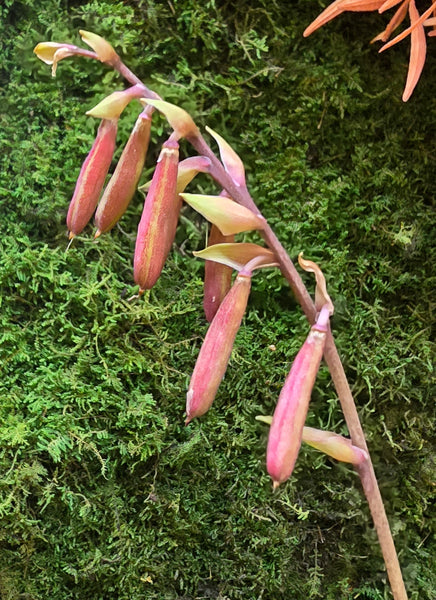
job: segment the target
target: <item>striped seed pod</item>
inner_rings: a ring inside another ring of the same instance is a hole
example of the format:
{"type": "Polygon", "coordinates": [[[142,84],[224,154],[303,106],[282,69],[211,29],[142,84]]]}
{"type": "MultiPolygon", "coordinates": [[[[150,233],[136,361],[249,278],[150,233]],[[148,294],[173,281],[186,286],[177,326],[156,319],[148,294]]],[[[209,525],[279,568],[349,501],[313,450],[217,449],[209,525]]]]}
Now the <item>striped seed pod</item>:
{"type": "Polygon", "coordinates": [[[96,238],[100,235],[109,231],[119,220],[126,210],[136,190],[144,165],[149,142],[151,126],[151,112],[147,109],[140,114],[137,120],[113,174],[98,205],[95,217],[95,223],[97,227],[96,238]]]}
{"type": "Polygon", "coordinates": [[[237,332],[239,330],[246,307],[251,287],[251,273],[247,271],[241,271],[237,276],[233,285],[221,304],[209,328],[199,353],[189,386],[186,399],[186,425],[194,418],[206,413],[212,404],[217,392],[219,385],[225,374],[237,332]]]}
{"type": "Polygon", "coordinates": [[[176,141],[169,139],[163,145],[145,202],[137,234],[134,259],[134,280],[139,286],[139,293],[151,288],[156,282],[159,277],[175,236],[181,202],[176,190],[178,168],[179,146],[176,141]]]}
{"type": "MultiPolygon", "coordinates": [[[[222,301],[231,288],[232,272],[232,268],[226,265],[214,261],[206,260],[205,264],[204,281],[204,291],[203,306],[206,318],[211,323],[222,301]]],[[[234,242],[234,235],[230,235],[224,236],[216,226],[212,224],[208,241],[208,247],[217,244],[234,242]]]]}
{"type": "Polygon", "coordinates": [[[70,239],[82,231],[91,219],[97,205],[113,156],[117,131],[118,119],[102,119],[92,148],[82,166],[69,207],[67,218],[67,224],[70,239]]]}
{"type": "Polygon", "coordinates": [[[267,469],[274,482],[274,488],[289,478],[293,470],[301,444],[303,429],[307,414],[311,395],[323,354],[328,327],[329,315],[329,306],[325,305],[322,309],[306,340],[298,353],[282,388],[274,414],[269,434],[267,449],[267,469]]]}

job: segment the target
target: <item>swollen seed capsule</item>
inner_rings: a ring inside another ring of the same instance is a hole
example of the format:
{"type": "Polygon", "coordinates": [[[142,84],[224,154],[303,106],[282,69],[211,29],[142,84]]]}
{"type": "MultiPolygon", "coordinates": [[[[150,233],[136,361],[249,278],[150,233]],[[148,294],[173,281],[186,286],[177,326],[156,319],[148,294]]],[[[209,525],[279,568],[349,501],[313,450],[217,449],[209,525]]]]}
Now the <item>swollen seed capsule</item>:
{"type": "Polygon", "coordinates": [[[116,139],[118,119],[102,119],[96,138],[90,152],[84,162],[81,169],[67,215],[67,224],[70,239],[81,232],[92,218],[112,160],[116,139]]]}
{"type": "Polygon", "coordinates": [[[177,142],[171,139],[164,143],[158,161],[145,202],[137,234],[134,259],[134,280],[139,286],[141,293],[146,289],[153,287],[159,277],[175,236],[181,202],[176,190],[178,166],[179,147],[177,142]]]}
{"type": "Polygon", "coordinates": [[[238,274],[233,285],[221,304],[208,330],[200,351],[190,382],[186,399],[186,425],[194,418],[206,413],[212,404],[221,381],[225,374],[230,357],[236,335],[240,327],[247,303],[251,287],[251,276],[247,274],[238,274]]]}
{"type": "Polygon", "coordinates": [[[325,344],[329,314],[329,308],[326,304],[321,311],[317,321],[313,327],[293,363],[280,394],[273,418],[269,434],[267,450],[267,470],[273,480],[275,487],[289,478],[293,470],[301,444],[303,429],[307,414],[311,395],[323,354],[325,344]]]}
{"type": "Polygon", "coordinates": [[[151,116],[145,113],[141,113],[136,122],[134,128],[122,153],[116,168],[108,184],[98,205],[95,217],[97,229],[95,237],[107,232],[118,222],[126,210],[135,192],[143,169],[149,142],[151,125],[151,116]]]}

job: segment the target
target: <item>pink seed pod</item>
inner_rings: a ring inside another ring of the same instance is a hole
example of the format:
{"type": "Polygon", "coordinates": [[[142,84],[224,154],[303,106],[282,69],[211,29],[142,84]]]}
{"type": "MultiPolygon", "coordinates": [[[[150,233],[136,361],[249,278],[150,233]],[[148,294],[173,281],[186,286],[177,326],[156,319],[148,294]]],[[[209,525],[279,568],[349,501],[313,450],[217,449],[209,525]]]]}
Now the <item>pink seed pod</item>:
{"type": "Polygon", "coordinates": [[[221,304],[209,328],[199,353],[189,386],[186,399],[186,425],[194,418],[206,413],[212,404],[217,392],[219,385],[225,374],[230,357],[236,335],[240,327],[247,303],[251,287],[251,272],[243,271],[238,274],[233,285],[221,304]]]}
{"type": "Polygon", "coordinates": [[[274,482],[274,488],[289,478],[293,470],[301,444],[304,425],[308,410],[311,394],[323,354],[328,327],[329,315],[329,306],[325,305],[322,309],[306,340],[298,353],[282,388],[274,414],[269,434],[267,450],[267,469],[274,482]]]}
{"type": "Polygon", "coordinates": [[[177,142],[171,138],[163,145],[145,202],[137,234],[134,259],[134,280],[139,286],[139,293],[151,288],[157,282],[174,239],[182,201],[176,192],[177,181],[179,146],[177,142]]]}
{"type": "Polygon", "coordinates": [[[117,131],[118,119],[102,119],[98,129],[96,138],[90,152],[84,162],[81,169],[67,215],[67,224],[70,239],[82,231],[91,219],[94,212],[108,172],[113,156],[117,131]]]}
{"type": "Polygon", "coordinates": [[[100,235],[109,231],[122,217],[135,193],[144,165],[149,142],[151,126],[151,116],[147,110],[141,113],[137,120],[113,174],[99,202],[95,216],[95,223],[97,227],[96,238],[100,235]]]}
{"type": "MultiPolygon", "coordinates": [[[[204,283],[204,293],[203,306],[206,318],[208,322],[212,321],[222,301],[231,288],[232,272],[232,268],[228,266],[214,261],[206,260],[205,264],[204,283]]],[[[208,247],[217,244],[234,242],[234,235],[224,236],[216,226],[212,224],[208,241],[208,247]]]]}

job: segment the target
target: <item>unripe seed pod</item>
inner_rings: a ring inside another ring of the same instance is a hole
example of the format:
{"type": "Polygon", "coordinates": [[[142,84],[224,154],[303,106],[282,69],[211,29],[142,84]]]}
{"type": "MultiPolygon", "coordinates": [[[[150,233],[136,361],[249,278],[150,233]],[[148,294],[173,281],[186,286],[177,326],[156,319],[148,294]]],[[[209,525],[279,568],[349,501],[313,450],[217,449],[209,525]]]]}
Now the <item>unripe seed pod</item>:
{"type": "Polygon", "coordinates": [[[198,356],[188,389],[186,401],[186,425],[194,418],[206,413],[212,404],[217,392],[219,385],[225,374],[237,332],[240,327],[247,303],[251,286],[251,274],[246,272],[238,274],[233,285],[221,304],[208,330],[198,356]]]}
{"type": "Polygon", "coordinates": [[[102,119],[96,138],[90,152],[84,162],[81,169],[67,215],[67,224],[70,239],[80,233],[88,223],[94,212],[112,160],[114,150],[117,131],[118,119],[102,119]]]}
{"type": "Polygon", "coordinates": [[[151,125],[151,116],[143,111],[138,118],[113,174],[98,205],[95,217],[97,229],[95,237],[107,232],[115,225],[125,212],[136,190],[143,169],[149,142],[151,125]]]}
{"type": "MultiPolygon", "coordinates": [[[[204,293],[203,306],[206,318],[210,322],[211,322],[224,298],[231,288],[232,272],[232,268],[228,266],[214,261],[206,260],[205,264],[204,283],[204,293]]],[[[220,231],[217,226],[212,225],[208,241],[208,247],[220,243],[230,243],[234,242],[234,235],[224,236],[220,231]]]]}
{"type": "Polygon", "coordinates": [[[145,289],[153,287],[159,277],[174,239],[180,210],[182,202],[177,193],[177,180],[179,148],[177,141],[170,139],[163,145],[148,193],[146,197],[142,215],[138,228],[134,259],[134,280],[139,286],[141,294],[145,289]]]}
{"type": "Polygon", "coordinates": [[[289,478],[293,470],[301,444],[303,429],[307,414],[312,391],[323,354],[325,344],[329,314],[329,308],[326,304],[321,311],[317,321],[313,327],[293,363],[280,394],[273,418],[269,434],[267,450],[267,470],[273,480],[275,487],[289,478]]]}

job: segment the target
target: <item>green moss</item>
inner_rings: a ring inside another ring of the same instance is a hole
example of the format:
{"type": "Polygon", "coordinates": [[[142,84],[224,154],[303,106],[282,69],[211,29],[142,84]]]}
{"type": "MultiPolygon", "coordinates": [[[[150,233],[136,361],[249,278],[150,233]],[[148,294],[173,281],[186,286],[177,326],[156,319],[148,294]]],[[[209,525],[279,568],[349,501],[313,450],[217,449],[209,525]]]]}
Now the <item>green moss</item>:
{"type": "MultiPolygon", "coordinates": [[[[127,301],[134,292],[131,263],[143,197],[139,193],[118,227],[94,243],[89,226],[66,253],[65,215],[80,166],[92,142],[97,125],[83,113],[124,83],[101,64],[78,59],[61,61],[56,80],[31,52],[36,43],[46,39],[79,43],[79,27],[105,35],[135,72],[167,99],[191,111],[199,125],[218,130],[243,157],[252,194],[293,258],[300,252],[322,264],[336,308],[333,327],[366,432],[411,599],[432,599],[436,587],[431,505],[434,462],[432,374],[434,351],[431,332],[434,282],[433,189],[435,125],[431,46],[421,81],[408,104],[400,102],[408,51],[405,43],[381,55],[367,42],[384,27],[380,15],[345,15],[305,40],[301,32],[320,10],[320,3],[254,1],[233,3],[195,0],[67,3],[60,0],[5,1],[0,9],[0,143],[1,147],[0,332],[0,595],[2,600],[59,598],[125,599],[264,598],[383,599],[389,595],[381,554],[356,474],[309,449],[302,449],[292,480],[274,495],[263,465],[267,430],[254,416],[272,412],[285,375],[308,329],[285,282],[277,272],[256,273],[247,314],[214,406],[203,420],[183,427],[184,394],[207,325],[201,311],[203,265],[190,254],[204,245],[205,223],[185,208],[172,252],[157,285],[138,302],[127,301]]],[[[310,424],[347,432],[326,367],[321,368],[308,419],[310,424]]],[[[148,179],[168,128],[157,118],[143,181],[148,179]]],[[[125,141],[136,114],[133,107],[120,124],[119,139],[125,141]]],[[[203,176],[196,189],[212,193],[213,185],[203,176]]]]}

